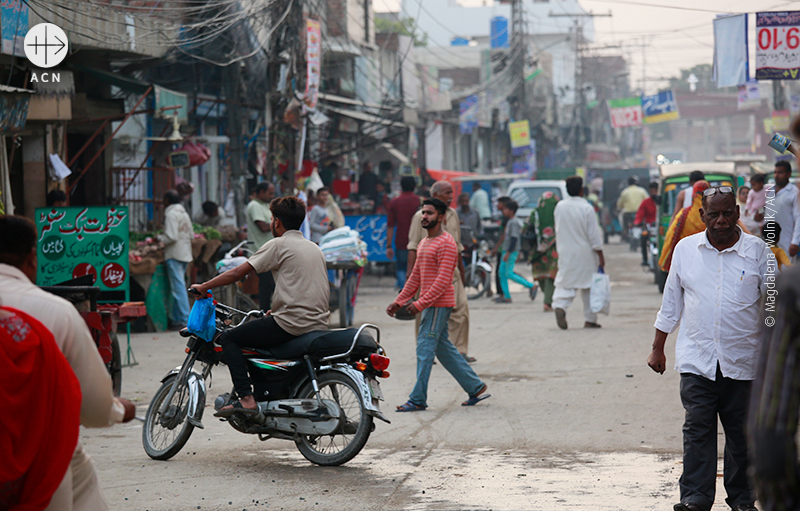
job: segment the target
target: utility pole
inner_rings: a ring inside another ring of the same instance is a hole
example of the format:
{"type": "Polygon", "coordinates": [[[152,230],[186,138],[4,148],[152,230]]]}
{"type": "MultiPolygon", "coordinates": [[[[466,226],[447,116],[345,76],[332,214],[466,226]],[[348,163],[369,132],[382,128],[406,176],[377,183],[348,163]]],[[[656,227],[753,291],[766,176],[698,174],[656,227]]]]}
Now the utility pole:
{"type": "Polygon", "coordinates": [[[524,69],[527,55],[527,25],[524,18],[524,8],[522,0],[512,0],[511,7],[512,12],[511,17],[511,30],[512,28],[510,50],[514,57],[511,64],[513,71],[513,75],[519,77],[520,83],[516,91],[516,96],[518,101],[515,116],[515,120],[520,120],[527,119],[529,109],[527,108],[526,85],[524,73],[524,69]]]}
{"type": "Polygon", "coordinates": [[[583,21],[597,17],[611,17],[612,13],[602,14],[587,13],[559,14],[550,12],[548,17],[558,18],[564,17],[572,19],[574,24],[573,31],[575,39],[574,43],[575,47],[574,102],[571,131],[573,161],[577,164],[583,163],[585,156],[585,140],[583,127],[584,123],[585,106],[584,83],[582,69],[583,27],[583,21]]]}

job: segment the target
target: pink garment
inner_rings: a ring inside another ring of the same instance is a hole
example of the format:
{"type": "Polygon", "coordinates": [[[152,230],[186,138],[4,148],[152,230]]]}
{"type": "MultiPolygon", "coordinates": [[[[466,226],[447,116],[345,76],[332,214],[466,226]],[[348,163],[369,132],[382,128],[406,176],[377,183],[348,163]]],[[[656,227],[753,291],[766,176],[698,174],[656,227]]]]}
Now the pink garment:
{"type": "Polygon", "coordinates": [[[756,191],[752,189],[749,191],[745,208],[746,210],[744,213],[748,216],[752,216],[757,210],[765,207],[766,199],[766,195],[767,191],[765,186],[761,191],[756,191]]]}

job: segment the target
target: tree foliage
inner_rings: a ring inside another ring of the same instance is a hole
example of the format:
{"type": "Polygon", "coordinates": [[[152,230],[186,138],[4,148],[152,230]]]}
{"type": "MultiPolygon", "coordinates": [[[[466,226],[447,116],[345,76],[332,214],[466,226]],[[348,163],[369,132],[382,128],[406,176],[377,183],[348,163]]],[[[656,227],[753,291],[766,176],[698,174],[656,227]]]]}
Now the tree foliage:
{"type": "Polygon", "coordinates": [[[416,25],[414,18],[405,18],[398,21],[394,21],[378,18],[375,21],[376,32],[383,32],[396,33],[412,37],[415,46],[420,47],[425,47],[428,43],[428,34],[419,30],[416,25]]]}

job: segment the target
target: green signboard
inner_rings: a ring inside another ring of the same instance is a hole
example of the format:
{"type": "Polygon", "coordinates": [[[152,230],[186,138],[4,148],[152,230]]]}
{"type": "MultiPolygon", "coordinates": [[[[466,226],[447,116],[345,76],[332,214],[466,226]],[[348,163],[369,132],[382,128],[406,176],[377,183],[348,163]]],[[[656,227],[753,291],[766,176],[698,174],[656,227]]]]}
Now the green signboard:
{"type": "Polygon", "coordinates": [[[35,213],[38,235],[37,252],[38,260],[37,285],[50,286],[89,274],[95,275],[95,285],[106,291],[127,291],[129,287],[129,266],[128,262],[129,226],[128,208],[124,206],[37,208],[35,213]]]}

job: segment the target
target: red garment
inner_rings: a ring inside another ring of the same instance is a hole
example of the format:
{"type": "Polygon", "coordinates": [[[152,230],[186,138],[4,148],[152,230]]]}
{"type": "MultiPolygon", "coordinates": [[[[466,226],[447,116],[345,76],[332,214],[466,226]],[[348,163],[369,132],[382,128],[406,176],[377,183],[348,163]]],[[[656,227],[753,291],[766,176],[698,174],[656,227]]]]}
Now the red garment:
{"type": "Polygon", "coordinates": [[[447,231],[442,231],[438,236],[431,238],[426,236],[420,243],[417,250],[417,257],[412,273],[402,291],[395,300],[396,304],[405,305],[420,289],[420,297],[414,304],[419,311],[429,307],[455,307],[455,295],[453,283],[453,276],[457,261],[457,247],[454,239],[447,231]]]}
{"type": "Polygon", "coordinates": [[[643,201],[637,211],[634,221],[634,225],[647,224],[655,224],[658,207],[652,197],[649,197],[643,201]]]}
{"type": "Polygon", "coordinates": [[[55,342],[52,333],[38,321],[25,313],[8,307],[0,307],[0,425],[0,508],[16,511],[36,511],[45,509],[62,481],[71,461],[78,441],[81,401],[80,385],[71,367],[55,342]]]}
{"type": "Polygon", "coordinates": [[[399,250],[405,250],[409,241],[408,235],[412,219],[414,215],[420,206],[420,199],[412,192],[403,192],[397,197],[389,202],[387,210],[387,229],[390,230],[395,226],[397,227],[394,238],[394,245],[399,250]]]}

